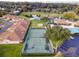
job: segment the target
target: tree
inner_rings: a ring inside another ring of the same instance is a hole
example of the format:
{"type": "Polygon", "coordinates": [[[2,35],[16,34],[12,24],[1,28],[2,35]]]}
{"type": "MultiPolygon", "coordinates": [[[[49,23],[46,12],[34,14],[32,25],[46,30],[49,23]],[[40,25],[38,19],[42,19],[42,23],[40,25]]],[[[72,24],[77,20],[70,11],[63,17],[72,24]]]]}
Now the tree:
{"type": "Polygon", "coordinates": [[[2,12],[0,12],[0,17],[2,17],[2,12]]]}
{"type": "Polygon", "coordinates": [[[0,30],[2,29],[1,27],[0,30]]]}
{"type": "Polygon", "coordinates": [[[8,13],[4,11],[0,11],[0,17],[1,17],[6,14],[8,13]]]}
{"type": "Polygon", "coordinates": [[[75,19],[76,13],[74,12],[64,12],[63,14],[63,18],[70,19],[75,19]]]}
{"type": "Polygon", "coordinates": [[[78,7],[74,10],[77,15],[79,15],[79,7],[78,7]]]}
{"type": "Polygon", "coordinates": [[[55,26],[51,28],[49,28],[51,27],[47,28],[46,34],[46,38],[50,40],[52,41],[50,42],[52,42],[55,53],[57,52],[57,48],[64,43],[65,40],[68,40],[71,35],[70,31],[67,29],[63,28],[59,26],[55,26]]]}

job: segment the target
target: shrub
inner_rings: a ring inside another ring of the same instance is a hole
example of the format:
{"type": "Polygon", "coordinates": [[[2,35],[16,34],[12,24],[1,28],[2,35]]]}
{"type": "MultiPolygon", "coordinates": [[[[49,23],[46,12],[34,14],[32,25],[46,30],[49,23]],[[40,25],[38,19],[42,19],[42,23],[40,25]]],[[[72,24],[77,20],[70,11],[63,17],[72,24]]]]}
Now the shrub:
{"type": "Polygon", "coordinates": [[[75,19],[76,15],[76,13],[74,12],[64,12],[63,14],[63,18],[70,19],[75,19]]]}

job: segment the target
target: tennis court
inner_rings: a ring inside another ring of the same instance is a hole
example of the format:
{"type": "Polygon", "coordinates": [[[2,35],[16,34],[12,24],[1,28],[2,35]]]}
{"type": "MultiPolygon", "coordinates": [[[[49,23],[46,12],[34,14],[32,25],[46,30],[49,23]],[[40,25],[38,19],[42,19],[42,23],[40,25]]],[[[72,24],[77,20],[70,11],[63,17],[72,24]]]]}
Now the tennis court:
{"type": "Polygon", "coordinates": [[[48,39],[46,39],[44,35],[45,33],[45,29],[37,29],[33,28],[29,30],[28,35],[26,38],[24,49],[24,53],[29,54],[53,54],[53,50],[51,45],[48,39]]]}

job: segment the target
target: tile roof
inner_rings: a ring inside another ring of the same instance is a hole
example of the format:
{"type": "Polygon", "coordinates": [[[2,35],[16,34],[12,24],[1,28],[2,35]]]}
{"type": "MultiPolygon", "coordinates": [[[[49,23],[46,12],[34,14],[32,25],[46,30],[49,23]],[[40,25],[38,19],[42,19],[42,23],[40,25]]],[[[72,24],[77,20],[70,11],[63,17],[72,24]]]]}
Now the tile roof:
{"type": "Polygon", "coordinates": [[[62,19],[58,19],[60,20],[57,20],[57,24],[64,25],[66,25],[71,24],[66,21],[67,20],[62,19]]]}
{"type": "Polygon", "coordinates": [[[79,21],[75,22],[74,26],[77,27],[79,27],[79,21]]]}
{"type": "Polygon", "coordinates": [[[4,39],[3,40],[7,39],[5,40],[15,41],[22,42],[25,34],[30,23],[29,21],[25,20],[24,19],[17,16],[11,15],[6,15],[4,16],[3,17],[3,18],[10,19],[14,19],[15,21],[14,23],[13,21],[13,25],[6,30],[6,31],[1,34],[0,33],[0,38],[4,39]],[[19,21],[16,21],[17,19],[19,21]]]}

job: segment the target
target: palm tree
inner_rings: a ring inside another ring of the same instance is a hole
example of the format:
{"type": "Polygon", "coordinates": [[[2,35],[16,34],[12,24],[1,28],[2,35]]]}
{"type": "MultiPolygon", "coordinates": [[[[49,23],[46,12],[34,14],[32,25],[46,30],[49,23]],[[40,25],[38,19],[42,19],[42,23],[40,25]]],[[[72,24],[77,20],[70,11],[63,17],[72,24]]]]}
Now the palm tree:
{"type": "Polygon", "coordinates": [[[46,33],[46,38],[50,40],[52,41],[50,42],[52,42],[55,53],[57,52],[57,48],[61,45],[62,45],[65,40],[68,40],[71,35],[70,31],[67,29],[63,28],[59,26],[55,26],[51,28],[49,28],[51,27],[47,28],[46,33]]]}

